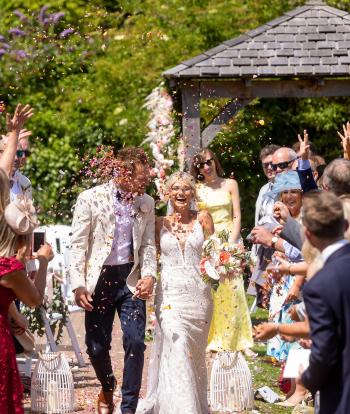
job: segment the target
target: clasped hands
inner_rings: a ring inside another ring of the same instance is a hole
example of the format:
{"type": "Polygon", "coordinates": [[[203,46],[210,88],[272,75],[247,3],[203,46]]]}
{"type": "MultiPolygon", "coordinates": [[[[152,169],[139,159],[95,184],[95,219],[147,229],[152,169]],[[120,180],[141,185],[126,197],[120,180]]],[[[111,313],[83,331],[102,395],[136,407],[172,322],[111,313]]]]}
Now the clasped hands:
{"type": "Polygon", "coordinates": [[[290,215],[290,213],[286,205],[279,201],[274,204],[273,211],[273,217],[281,224],[274,229],[273,233],[268,230],[262,226],[258,226],[254,227],[251,233],[253,243],[257,244],[261,244],[267,247],[271,247],[272,243],[272,238],[274,234],[278,234],[282,229],[287,220],[290,215]]]}
{"type": "MultiPolygon", "coordinates": [[[[132,299],[136,299],[138,298],[143,300],[147,300],[151,297],[153,293],[154,283],[154,278],[151,276],[146,276],[140,279],[139,279],[137,284],[135,288],[135,292],[132,299]]],[[[84,287],[80,287],[74,290],[76,304],[87,311],[93,311],[93,304],[92,306],[93,299],[91,295],[88,290],[84,287]]]]}
{"type": "Polygon", "coordinates": [[[139,298],[145,300],[146,300],[152,297],[155,279],[151,276],[147,276],[138,280],[135,290],[134,298],[139,298]]]}

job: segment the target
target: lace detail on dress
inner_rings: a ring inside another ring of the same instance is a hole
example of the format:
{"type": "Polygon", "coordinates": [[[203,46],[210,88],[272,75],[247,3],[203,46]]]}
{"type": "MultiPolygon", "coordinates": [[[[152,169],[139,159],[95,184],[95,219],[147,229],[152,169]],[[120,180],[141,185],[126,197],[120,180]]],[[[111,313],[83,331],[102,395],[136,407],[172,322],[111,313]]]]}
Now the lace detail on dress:
{"type": "Polygon", "coordinates": [[[181,414],[185,413],[198,414],[205,414],[209,412],[207,400],[207,374],[205,360],[205,352],[212,311],[212,301],[210,287],[203,282],[200,275],[199,267],[204,239],[202,227],[197,220],[186,240],[183,253],[176,237],[167,229],[163,228],[160,235],[161,259],[162,268],[160,279],[157,284],[155,300],[157,321],[156,333],[148,373],[148,390],[146,399],[139,401],[137,413],[158,414],[181,414]]]}
{"type": "Polygon", "coordinates": [[[196,220],[194,224],[192,232],[188,236],[185,243],[184,249],[182,250],[179,242],[175,235],[170,232],[167,228],[163,226],[160,236],[161,260],[162,265],[171,266],[177,266],[190,265],[195,266],[199,265],[202,253],[202,248],[204,240],[204,236],[201,224],[196,220]]]}

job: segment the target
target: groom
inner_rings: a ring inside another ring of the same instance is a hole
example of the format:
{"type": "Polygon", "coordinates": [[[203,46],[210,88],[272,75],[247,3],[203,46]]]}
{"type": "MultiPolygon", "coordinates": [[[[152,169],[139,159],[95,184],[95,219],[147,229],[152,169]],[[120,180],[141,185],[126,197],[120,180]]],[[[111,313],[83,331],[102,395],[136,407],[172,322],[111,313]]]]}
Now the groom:
{"type": "Polygon", "coordinates": [[[116,384],[109,353],[111,343],[113,323],[116,310],[120,319],[123,336],[123,347],[125,351],[121,410],[123,414],[135,413],[141,384],[145,348],[144,341],[146,317],[144,300],[152,294],[156,272],[156,251],[154,239],[154,200],[144,192],[150,180],[148,158],[142,149],[136,148],[127,148],[119,151],[115,161],[116,176],[108,183],[82,192],[78,197],[73,218],[70,258],[70,270],[71,284],[77,304],[85,309],[85,320],[87,352],[102,387],[98,400],[98,414],[110,414],[114,411],[113,394],[116,384]]]}

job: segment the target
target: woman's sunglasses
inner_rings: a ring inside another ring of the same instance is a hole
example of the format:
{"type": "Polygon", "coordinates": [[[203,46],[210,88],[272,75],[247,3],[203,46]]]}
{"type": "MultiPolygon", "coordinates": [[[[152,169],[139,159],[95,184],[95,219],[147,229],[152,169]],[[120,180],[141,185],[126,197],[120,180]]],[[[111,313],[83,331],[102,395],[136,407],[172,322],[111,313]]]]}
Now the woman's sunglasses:
{"type": "Polygon", "coordinates": [[[28,150],[17,150],[16,153],[17,158],[22,158],[31,156],[30,155],[30,151],[28,150]]]}
{"type": "Polygon", "coordinates": [[[275,164],[272,163],[271,165],[273,170],[276,171],[277,169],[278,168],[282,170],[285,170],[290,164],[296,160],[297,159],[292,159],[292,160],[275,164]]]}
{"type": "Polygon", "coordinates": [[[264,169],[273,168],[273,163],[271,162],[265,162],[267,163],[262,163],[262,165],[264,169]]]}
{"type": "Polygon", "coordinates": [[[214,161],[213,158],[209,158],[211,159],[208,159],[202,162],[198,163],[197,162],[197,167],[198,169],[202,169],[205,165],[210,166],[211,166],[212,162],[214,161]]]}

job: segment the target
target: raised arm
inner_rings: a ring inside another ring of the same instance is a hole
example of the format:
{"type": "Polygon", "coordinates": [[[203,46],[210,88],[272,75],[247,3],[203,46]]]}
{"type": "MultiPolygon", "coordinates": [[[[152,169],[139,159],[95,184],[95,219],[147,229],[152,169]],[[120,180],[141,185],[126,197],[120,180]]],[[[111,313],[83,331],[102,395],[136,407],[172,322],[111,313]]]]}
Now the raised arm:
{"type": "Polygon", "coordinates": [[[309,191],[317,189],[317,185],[313,176],[309,159],[310,153],[309,137],[308,136],[307,130],[304,130],[304,135],[303,140],[299,134],[298,139],[300,143],[300,159],[298,159],[298,167],[297,172],[299,176],[300,183],[304,194],[309,191]]]}
{"type": "Polygon", "coordinates": [[[18,141],[20,132],[23,127],[24,123],[34,114],[33,109],[28,105],[22,106],[24,105],[19,104],[16,108],[15,112],[12,118],[11,118],[10,114],[6,113],[6,122],[8,133],[6,146],[0,159],[0,168],[4,169],[6,173],[10,178],[17,149],[18,141]]]}
{"type": "Polygon", "coordinates": [[[342,145],[343,149],[343,155],[344,159],[350,160],[350,122],[347,122],[346,125],[343,125],[343,134],[341,134],[338,130],[337,132],[341,140],[342,145]]]}

